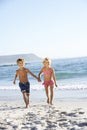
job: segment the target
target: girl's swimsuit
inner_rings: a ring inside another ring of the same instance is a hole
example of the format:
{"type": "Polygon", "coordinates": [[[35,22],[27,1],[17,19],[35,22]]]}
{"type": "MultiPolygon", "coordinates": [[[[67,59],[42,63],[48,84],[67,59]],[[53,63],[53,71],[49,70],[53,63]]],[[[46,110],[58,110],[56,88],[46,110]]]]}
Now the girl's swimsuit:
{"type": "Polygon", "coordinates": [[[43,73],[46,75],[51,75],[53,71],[51,70],[53,69],[49,69],[47,70],[43,70],[43,73]]]}
{"type": "Polygon", "coordinates": [[[44,80],[43,85],[47,87],[48,86],[53,86],[54,83],[53,80],[48,80],[50,81],[45,81],[44,80]]]}
{"type": "MultiPolygon", "coordinates": [[[[54,84],[53,80],[47,80],[49,81],[44,81],[43,84],[45,86],[52,86],[54,84]]],[[[50,70],[45,70],[42,72],[46,75],[51,75],[53,71],[51,70],[53,69],[48,69],[50,70]]]]}

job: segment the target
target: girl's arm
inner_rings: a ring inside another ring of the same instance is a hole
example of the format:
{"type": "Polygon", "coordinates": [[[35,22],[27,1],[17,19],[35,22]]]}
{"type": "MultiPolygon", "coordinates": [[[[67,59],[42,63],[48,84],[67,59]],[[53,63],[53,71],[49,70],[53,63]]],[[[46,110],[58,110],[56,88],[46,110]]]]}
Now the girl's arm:
{"type": "Polygon", "coordinates": [[[53,78],[55,86],[57,87],[56,78],[54,68],[53,70],[53,78]]]}
{"type": "Polygon", "coordinates": [[[42,68],[39,73],[38,76],[38,80],[41,81],[40,76],[43,71],[43,68],[42,68]]]}

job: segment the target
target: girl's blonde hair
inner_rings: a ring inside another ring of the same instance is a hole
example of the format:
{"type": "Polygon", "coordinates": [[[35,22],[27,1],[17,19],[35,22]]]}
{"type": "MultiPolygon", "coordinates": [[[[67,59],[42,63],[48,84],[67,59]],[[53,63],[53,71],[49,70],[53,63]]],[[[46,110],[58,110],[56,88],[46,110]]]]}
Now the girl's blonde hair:
{"type": "Polygon", "coordinates": [[[51,60],[50,59],[46,57],[45,59],[44,57],[43,63],[47,62],[51,63],[51,60]]]}

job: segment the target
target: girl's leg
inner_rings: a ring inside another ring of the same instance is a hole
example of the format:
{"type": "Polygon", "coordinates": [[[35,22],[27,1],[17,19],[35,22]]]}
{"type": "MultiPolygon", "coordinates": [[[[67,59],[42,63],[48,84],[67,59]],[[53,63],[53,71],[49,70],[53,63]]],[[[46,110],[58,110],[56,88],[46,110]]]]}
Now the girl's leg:
{"type": "Polygon", "coordinates": [[[54,90],[53,92],[54,87],[52,86],[50,86],[50,103],[52,106],[53,102],[54,90]]]}
{"type": "Polygon", "coordinates": [[[47,98],[47,103],[49,103],[49,97],[48,90],[48,86],[44,86],[47,98]]]}

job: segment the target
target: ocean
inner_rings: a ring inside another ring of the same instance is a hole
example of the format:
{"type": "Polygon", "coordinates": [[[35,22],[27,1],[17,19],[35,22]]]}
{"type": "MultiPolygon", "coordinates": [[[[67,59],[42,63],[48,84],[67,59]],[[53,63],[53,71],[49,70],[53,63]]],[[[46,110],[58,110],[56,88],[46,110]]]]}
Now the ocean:
{"type": "MultiPolygon", "coordinates": [[[[87,99],[87,57],[83,57],[79,58],[74,58],[62,59],[58,59],[52,60],[51,66],[54,68],[57,82],[58,86],[57,89],[55,86],[54,91],[54,99],[55,101],[64,100],[74,100],[87,99]]],[[[9,100],[11,101],[16,100],[20,100],[22,99],[22,95],[19,88],[18,83],[19,82],[17,79],[16,85],[13,84],[13,80],[15,75],[15,71],[19,68],[18,67],[17,65],[10,65],[2,64],[4,65],[0,65],[0,101],[6,100],[5,101],[9,100]]],[[[45,95],[44,88],[42,84],[42,82],[39,82],[34,78],[30,75],[29,74],[29,78],[28,76],[31,85],[30,88],[31,92],[30,93],[30,99],[36,101],[34,100],[40,101],[44,101],[46,97],[45,95]]],[[[35,74],[38,75],[39,72],[43,65],[42,62],[31,62],[26,64],[25,65],[26,69],[27,68],[35,74]]],[[[41,76],[42,81],[43,80],[43,76],[41,76]]]]}

